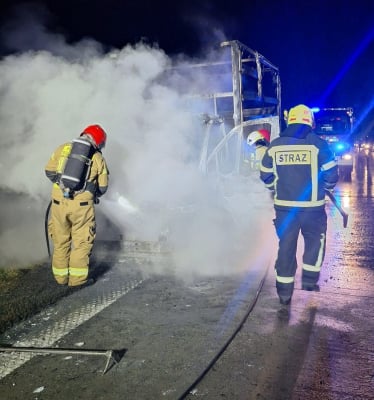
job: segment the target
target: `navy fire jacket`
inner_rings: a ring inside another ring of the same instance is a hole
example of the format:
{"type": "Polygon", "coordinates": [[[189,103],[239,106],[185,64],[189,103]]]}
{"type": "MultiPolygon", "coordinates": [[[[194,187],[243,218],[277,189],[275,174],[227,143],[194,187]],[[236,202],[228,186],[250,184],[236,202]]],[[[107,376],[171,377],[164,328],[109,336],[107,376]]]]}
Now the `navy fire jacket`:
{"type": "Polygon", "coordinates": [[[291,124],[280,135],[271,142],[262,159],[260,170],[260,177],[268,189],[274,191],[274,207],[280,209],[295,207],[300,207],[306,211],[324,207],[325,203],[325,189],[333,189],[338,180],[338,168],[333,154],[326,141],[317,136],[307,124],[291,124]]]}

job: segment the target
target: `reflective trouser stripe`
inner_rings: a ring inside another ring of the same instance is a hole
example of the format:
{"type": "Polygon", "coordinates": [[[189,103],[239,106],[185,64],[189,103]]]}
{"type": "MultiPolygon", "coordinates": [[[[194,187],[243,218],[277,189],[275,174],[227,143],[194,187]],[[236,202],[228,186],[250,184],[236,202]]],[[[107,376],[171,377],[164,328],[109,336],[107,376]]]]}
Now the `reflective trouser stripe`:
{"type": "Polygon", "coordinates": [[[294,277],[285,277],[279,276],[277,275],[276,277],[276,281],[280,283],[284,283],[286,284],[294,282],[294,277]]]}
{"type": "Polygon", "coordinates": [[[80,285],[85,283],[88,277],[89,269],[88,265],[87,267],[79,267],[81,268],[74,267],[70,267],[69,270],[70,275],[69,278],[69,286],[73,286],[80,285]]]}
{"type": "Polygon", "coordinates": [[[309,263],[303,263],[302,269],[303,271],[302,276],[302,280],[303,284],[312,284],[310,285],[316,284],[319,278],[325,250],[326,237],[325,233],[321,233],[319,240],[319,247],[317,239],[315,242],[314,254],[308,257],[309,263]],[[315,253],[317,257],[315,259],[315,253]]]}
{"type": "Polygon", "coordinates": [[[288,277],[276,275],[276,286],[278,295],[286,299],[291,298],[293,292],[294,284],[294,276],[288,276],[288,277]]]}
{"type": "Polygon", "coordinates": [[[68,278],[69,272],[68,268],[64,267],[60,268],[52,265],[52,271],[54,276],[57,283],[62,284],[67,284],[68,282],[68,278]]]}
{"type": "Polygon", "coordinates": [[[319,265],[315,265],[303,264],[302,268],[304,269],[302,270],[313,272],[320,272],[321,268],[321,266],[319,265]]]}
{"type": "Polygon", "coordinates": [[[318,253],[318,257],[316,263],[316,267],[317,265],[320,269],[323,261],[325,251],[326,239],[326,235],[325,233],[321,233],[320,240],[320,248],[318,253]]]}
{"type": "Polygon", "coordinates": [[[281,277],[277,276],[276,282],[276,286],[277,292],[279,297],[285,300],[290,299],[292,296],[294,288],[294,278],[292,277],[281,277]]]}
{"type": "Polygon", "coordinates": [[[77,277],[86,276],[88,275],[88,267],[84,267],[80,268],[70,267],[70,275],[73,276],[77,277]]]}
{"type": "Polygon", "coordinates": [[[68,268],[60,268],[53,266],[52,265],[53,274],[57,276],[67,276],[69,271],[68,272],[68,268]]]}

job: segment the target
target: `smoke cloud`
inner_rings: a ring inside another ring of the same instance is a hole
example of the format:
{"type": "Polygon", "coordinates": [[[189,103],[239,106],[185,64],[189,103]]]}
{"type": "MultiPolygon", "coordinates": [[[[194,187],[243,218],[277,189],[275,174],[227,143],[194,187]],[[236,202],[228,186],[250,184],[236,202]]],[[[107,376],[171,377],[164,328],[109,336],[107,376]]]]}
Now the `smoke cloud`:
{"type": "Polygon", "coordinates": [[[198,77],[193,81],[169,76],[168,85],[162,78],[174,63],[160,48],[140,43],[104,53],[100,44],[88,39],[73,45],[67,44],[62,36],[47,32],[39,20],[33,16],[21,14],[21,24],[12,21],[2,37],[2,42],[16,51],[0,61],[0,106],[1,134],[0,182],[1,206],[0,250],[2,265],[7,266],[38,261],[46,257],[44,222],[51,186],[44,174],[44,166],[57,145],[78,137],[85,126],[96,123],[102,125],[108,134],[107,145],[103,152],[108,164],[110,173],[110,188],[97,207],[98,212],[107,222],[98,226],[98,238],[116,240],[120,238],[154,241],[165,235],[173,249],[173,260],[176,272],[181,276],[185,274],[231,272],[240,264],[232,255],[243,245],[248,253],[257,253],[269,234],[268,223],[271,219],[270,199],[258,180],[258,175],[247,177],[244,184],[246,196],[224,194],[215,180],[209,179],[200,172],[198,166],[203,138],[202,123],[198,116],[207,110],[186,108],[186,97],[181,93],[187,86],[191,88],[209,83],[208,77],[198,77]]]}

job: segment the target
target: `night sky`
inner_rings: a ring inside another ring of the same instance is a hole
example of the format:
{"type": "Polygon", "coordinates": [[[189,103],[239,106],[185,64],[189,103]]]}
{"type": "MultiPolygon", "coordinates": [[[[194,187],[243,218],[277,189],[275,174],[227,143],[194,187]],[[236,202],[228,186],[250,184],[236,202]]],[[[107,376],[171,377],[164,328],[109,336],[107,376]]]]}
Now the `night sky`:
{"type": "MultiPolygon", "coordinates": [[[[201,55],[207,46],[217,45],[223,40],[238,40],[263,55],[279,68],[282,82],[282,100],[284,108],[300,103],[318,107],[324,101],[326,106],[354,106],[358,115],[373,106],[374,96],[374,0],[339,0],[295,1],[249,0],[245,1],[229,0],[177,0],[173,1],[141,0],[47,0],[30,2],[26,1],[3,0],[1,7],[1,32],[7,29],[9,20],[15,15],[14,6],[21,3],[37,5],[38,12],[42,14],[46,28],[50,31],[63,34],[68,43],[74,43],[85,37],[90,37],[101,43],[107,48],[121,48],[128,44],[135,44],[142,40],[150,44],[156,44],[171,57],[181,53],[190,56],[201,55]]],[[[1,43],[0,51],[3,56],[17,50],[1,43]]]]}

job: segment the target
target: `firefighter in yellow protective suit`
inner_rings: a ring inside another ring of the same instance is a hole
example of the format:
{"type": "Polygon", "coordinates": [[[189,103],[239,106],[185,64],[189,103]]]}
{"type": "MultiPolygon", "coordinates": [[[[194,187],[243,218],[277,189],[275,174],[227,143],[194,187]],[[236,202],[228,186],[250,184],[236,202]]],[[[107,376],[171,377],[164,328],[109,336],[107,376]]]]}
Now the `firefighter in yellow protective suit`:
{"type": "Polygon", "coordinates": [[[249,134],[247,140],[247,145],[255,147],[254,160],[254,169],[260,169],[261,161],[270,142],[270,137],[271,135],[269,131],[265,129],[260,129],[255,131],[254,131],[249,134]]]}
{"type": "Polygon", "coordinates": [[[60,145],[52,154],[45,168],[46,175],[53,183],[51,197],[51,217],[49,223],[49,233],[54,245],[52,260],[52,270],[54,277],[58,284],[75,287],[88,285],[94,283],[93,278],[88,279],[89,269],[89,259],[92,249],[96,233],[95,209],[93,204],[98,203],[98,198],[106,192],[108,187],[108,171],[106,162],[101,153],[101,149],[105,146],[107,135],[100,125],[90,125],[84,129],[79,138],[72,142],[60,145]],[[76,162],[75,168],[83,158],[85,167],[84,176],[77,177],[65,176],[64,172],[69,158],[76,162]],[[89,155],[73,154],[73,145],[75,141],[78,146],[91,148],[89,155]],[[69,177],[78,181],[79,177],[78,190],[72,190],[66,187],[69,177]]]}

